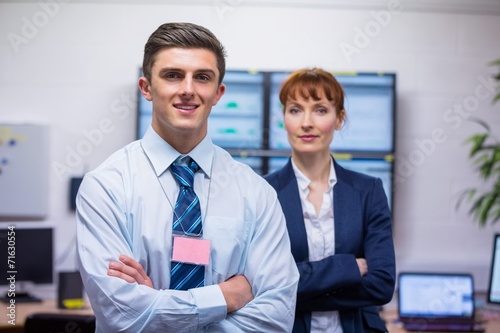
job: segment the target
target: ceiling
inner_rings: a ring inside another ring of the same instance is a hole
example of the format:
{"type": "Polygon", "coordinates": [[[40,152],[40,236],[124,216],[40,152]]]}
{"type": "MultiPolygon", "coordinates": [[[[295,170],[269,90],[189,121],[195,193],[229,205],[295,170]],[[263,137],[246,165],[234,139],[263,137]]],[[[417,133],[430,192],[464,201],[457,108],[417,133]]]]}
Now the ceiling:
{"type": "MultiPolygon", "coordinates": [[[[440,13],[454,13],[484,15],[500,15],[500,0],[170,0],[167,2],[164,0],[54,0],[62,4],[70,3],[119,4],[163,5],[167,3],[169,5],[204,5],[242,7],[285,7],[332,8],[360,10],[387,9],[390,5],[405,11],[433,12],[440,13]]],[[[14,1],[0,0],[0,3],[38,3],[40,0],[20,0],[14,1]]]]}

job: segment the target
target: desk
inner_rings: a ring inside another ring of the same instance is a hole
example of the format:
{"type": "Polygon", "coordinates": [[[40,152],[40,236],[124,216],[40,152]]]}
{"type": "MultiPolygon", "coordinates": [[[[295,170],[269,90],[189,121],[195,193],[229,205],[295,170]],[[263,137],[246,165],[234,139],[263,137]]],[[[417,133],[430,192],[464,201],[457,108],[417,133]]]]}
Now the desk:
{"type": "MultiPolygon", "coordinates": [[[[0,322],[0,333],[13,332],[23,332],[24,323],[27,316],[33,313],[39,313],[41,312],[48,313],[75,314],[88,315],[94,313],[88,304],[82,309],[69,310],[57,308],[55,300],[47,300],[40,303],[24,303],[16,304],[16,325],[11,325],[6,321],[10,318],[6,317],[8,304],[4,303],[0,304],[2,308],[0,322]]],[[[385,309],[381,314],[383,319],[387,322],[387,328],[390,333],[407,333],[400,324],[395,322],[397,318],[397,309],[385,309]]],[[[490,320],[484,324],[487,333],[500,333],[500,318],[498,319],[490,320]]]]}
{"type": "MultiPolygon", "coordinates": [[[[395,322],[397,319],[397,309],[385,309],[381,314],[382,318],[386,321],[386,325],[389,333],[405,333],[407,332],[399,323],[395,322]]],[[[500,318],[496,319],[489,320],[483,324],[486,330],[484,331],[487,333],[500,333],[500,318]]]]}
{"type": "Polygon", "coordinates": [[[28,315],[35,313],[49,313],[72,314],[79,314],[84,315],[93,314],[93,312],[89,305],[87,305],[81,309],[74,309],[70,310],[57,308],[56,301],[54,300],[46,300],[40,303],[16,303],[15,312],[15,325],[9,324],[7,321],[11,319],[6,315],[9,314],[8,303],[0,303],[1,308],[0,315],[0,332],[4,333],[9,332],[23,332],[23,326],[28,315]]]}

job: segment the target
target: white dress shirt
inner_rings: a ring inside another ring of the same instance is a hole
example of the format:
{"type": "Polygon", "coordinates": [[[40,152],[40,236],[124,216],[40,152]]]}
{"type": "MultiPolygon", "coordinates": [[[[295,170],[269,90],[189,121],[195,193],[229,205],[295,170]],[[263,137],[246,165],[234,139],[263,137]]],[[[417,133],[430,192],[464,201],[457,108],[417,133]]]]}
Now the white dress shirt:
{"type": "MultiPolygon", "coordinates": [[[[337,181],[333,161],[330,162],[329,185],[322,198],[322,204],[318,215],[313,205],[308,198],[310,192],[309,187],[311,181],[300,171],[292,160],[292,164],[298,185],[307,236],[309,257],[309,261],[318,261],[327,257],[335,254],[335,238],[333,204],[333,188],[337,181]]],[[[338,311],[317,311],[312,313],[310,333],[343,333],[340,321],[338,311]]]]}
{"type": "Polygon", "coordinates": [[[168,168],[180,154],[149,128],[143,139],[131,143],[115,153],[97,168],[85,176],[77,197],[77,233],[78,261],[87,293],[96,316],[97,333],[134,332],[290,332],[293,324],[298,278],[298,271],[292,256],[284,217],[275,191],[266,181],[247,166],[234,160],[227,152],[213,144],[208,136],[188,154],[202,169],[195,174],[194,188],[200,200],[204,238],[211,241],[210,263],[205,270],[205,286],[187,291],[169,290],[172,242],[172,226],[173,208],[180,188],[168,168]],[[251,284],[254,299],[243,308],[226,316],[226,303],[218,284],[237,274],[243,274],[251,284]],[[139,262],[153,282],[154,289],[107,275],[109,261],[117,261],[120,254],[128,255],[139,262]]]}

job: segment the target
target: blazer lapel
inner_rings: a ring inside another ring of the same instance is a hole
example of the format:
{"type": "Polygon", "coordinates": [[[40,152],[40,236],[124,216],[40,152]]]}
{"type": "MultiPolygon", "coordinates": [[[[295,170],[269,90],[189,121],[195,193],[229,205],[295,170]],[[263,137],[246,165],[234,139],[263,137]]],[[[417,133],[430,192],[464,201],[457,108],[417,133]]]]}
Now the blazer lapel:
{"type": "Polygon", "coordinates": [[[354,188],[351,184],[351,181],[345,170],[334,161],[334,165],[337,178],[337,182],[334,188],[334,200],[333,204],[334,208],[335,232],[335,253],[348,253],[356,248],[357,244],[352,244],[354,239],[358,237],[363,237],[362,225],[354,222],[358,221],[362,221],[361,210],[362,212],[359,193],[354,188]]]}
{"type": "Polygon", "coordinates": [[[286,219],[287,227],[292,247],[292,253],[296,262],[301,262],[308,259],[308,252],[307,237],[303,217],[302,205],[300,199],[297,182],[290,159],[286,165],[278,174],[279,187],[277,190],[278,195],[286,219]]]}

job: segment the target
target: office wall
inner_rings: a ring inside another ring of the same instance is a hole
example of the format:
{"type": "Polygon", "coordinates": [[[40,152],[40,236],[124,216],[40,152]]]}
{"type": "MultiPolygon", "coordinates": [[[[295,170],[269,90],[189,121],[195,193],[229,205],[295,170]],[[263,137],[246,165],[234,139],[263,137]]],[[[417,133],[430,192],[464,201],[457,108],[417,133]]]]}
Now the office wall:
{"type": "Polygon", "coordinates": [[[0,0],[0,122],[27,122],[48,124],[51,128],[50,212],[48,218],[35,223],[56,225],[57,270],[75,269],[74,241],[75,221],[68,207],[69,179],[95,167],[109,155],[135,138],[135,108],[137,73],[142,60],[142,48],[150,33],[162,23],[169,21],[190,21],[209,27],[228,48],[228,69],[288,70],[306,66],[319,66],[336,71],[388,71],[397,73],[398,84],[394,226],[398,270],[456,270],[474,272],[478,289],[486,288],[493,234],[500,229],[500,225],[479,228],[467,213],[467,207],[455,208],[459,193],[469,186],[482,186],[467,157],[468,148],[462,142],[480,128],[469,121],[473,116],[485,119],[498,129],[500,124],[500,109],[490,104],[492,96],[490,61],[500,58],[500,11],[464,11],[459,8],[419,9],[393,1],[381,2],[371,7],[360,4],[344,7],[331,2],[284,1],[264,2],[229,0],[173,2],[169,6],[153,0],[141,5],[128,0],[119,5],[111,2],[41,0],[15,3],[0,0]]]}

